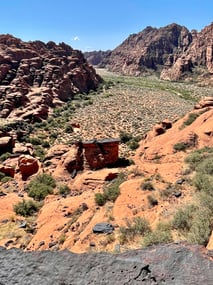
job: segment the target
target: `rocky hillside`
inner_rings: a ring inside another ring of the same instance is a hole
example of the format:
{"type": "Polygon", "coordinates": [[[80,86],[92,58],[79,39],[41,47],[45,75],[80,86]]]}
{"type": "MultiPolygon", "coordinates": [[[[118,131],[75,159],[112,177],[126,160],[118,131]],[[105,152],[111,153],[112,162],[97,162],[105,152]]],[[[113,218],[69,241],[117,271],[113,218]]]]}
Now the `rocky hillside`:
{"type": "Polygon", "coordinates": [[[0,35],[0,118],[16,118],[30,122],[38,121],[47,118],[50,109],[61,105],[65,102],[73,98],[76,93],[86,93],[97,88],[101,80],[94,70],[86,61],[82,53],[72,48],[64,43],[56,44],[53,42],[44,43],[40,41],[28,42],[24,42],[10,35],[0,35]]]}
{"type": "Polygon", "coordinates": [[[84,56],[85,58],[88,62],[89,63],[96,66],[101,67],[102,67],[102,62],[106,59],[104,58],[110,57],[108,56],[112,53],[111,52],[110,50],[104,51],[99,50],[99,51],[84,52],[84,56]]]}
{"type": "Polygon", "coordinates": [[[180,285],[197,285],[201,284],[212,285],[213,270],[212,253],[203,251],[200,247],[191,247],[179,244],[169,244],[171,245],[154,247],[144,250],[139,250],[117,255],[111,255],[106,253],[96,254],[83,254],[79,255],[73,254],[67,251],[55,252],[46,251],[42,252],[22,252],[16,249],[12,249],[7,251],[1,248],[0,251],[0,259],[1,263],[0,274],[1,284],[14,285],[25,285],[29,284],[34,285],[40,284],[44,285],[55,284],[71,284],[75,285],[98,284],[108,285],[109,284],[143,284],[147,285],[151,284],[180,285]]]}
{"type": "Polygon", "coordinates": [[[213,57],[212,53],[213,43],[213,24],[211,24],[199,32],[194,30],[190,32],[186,27],[175,24],[171,24],[169,25],[158,29],[149,26],[137,34],[132,34],[120,45],[111,52],[102,62],[102,66],[106,66],[109,70],[128,75],[138,75],[151,70],[161,72],[161,79],[174,81],[184,78],[185,76],[192,77],[194,72],[195,75],[204,75],[211,78],[213,63],[213,57]]]}

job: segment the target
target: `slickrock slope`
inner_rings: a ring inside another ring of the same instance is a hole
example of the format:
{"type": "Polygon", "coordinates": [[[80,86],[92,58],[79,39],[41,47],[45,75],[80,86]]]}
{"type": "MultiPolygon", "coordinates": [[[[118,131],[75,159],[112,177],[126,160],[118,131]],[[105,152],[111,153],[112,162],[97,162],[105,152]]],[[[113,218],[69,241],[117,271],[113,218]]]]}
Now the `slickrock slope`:
{"type": "Polygon", "coordinates": [[[113,284],[117,285],[132,284],[142,284],[191,285],[196,285],[203,284],[208,285],[212,284],[213,274],[213,268],[212,253],[203,250],[199,247],[190,247],[186,245],[176,244],[172,244],[164,246],[153,247],[143,250],[132,251],[122,254],[116,255],[112,255],[104,253],[94,254],[74,254],[67,251],[55,252],[46,251],[40,252],[22,252],[16,249],[6,250],[0,247],[0,259],[1,263],[0,272],[0,276],[1,284],[14,285],[34,285],[41,284],[45,285],[54,284],[71,284],[76,285],[99,284],[113,284]]]}
{"type": "Polygon", "coordinates": [[[40,41],[28,42],[24,42],[10,35],[0,35],[0,117],[5,118],[18,118],[32,122],[47,118],[50,108],[61,105],[66,101],[73,98],[74,94],[81,92],[87,92],[92,89],[96,89],[101,80],[94,70],[86,61],[83,55],[80,51],[73,49],[64,43],[56,44],[53,42],[44,43],[40,41]]]}

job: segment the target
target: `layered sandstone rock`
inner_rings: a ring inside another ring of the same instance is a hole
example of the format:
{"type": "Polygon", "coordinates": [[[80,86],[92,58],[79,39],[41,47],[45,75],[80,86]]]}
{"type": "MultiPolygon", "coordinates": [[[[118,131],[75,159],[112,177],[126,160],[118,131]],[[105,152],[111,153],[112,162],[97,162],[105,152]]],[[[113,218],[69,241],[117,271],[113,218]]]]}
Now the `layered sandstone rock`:
{"type": "Polygon", "coordinates": [[[24,180],[30,176],[38,172],[39,168],[39,164],[37,159],[29,155],[21,155],[18,160],[18,167],[21,173],[22,177],[24,180]]]}
{"type": "Polygon", "coordinates": [[[148,27],[141,32],[137,34],[133,34],[128,37],[122,44],[113,50],[108,58],[104,62],[105,66],[112,71],[122,72],[123,74],[134,75],[138,75],[147,69],[152,69],[157,70],[159,66],[163,66],[166,62],[169,56],[174,53],[178,50],[182,51],[183,49],[188,47],[192,40],[192,37],[188,30],[184,27],[176,24],[172,24],[165,27],[159,29],[151,27],[148,27]]]}
{"type": "Polygon", "coordinates": [[[58,104],[72,99],[75,94],[80,92],[85,93],[92,89],[96,89],[101,79],[95,72],[93,68],[89,66],[81,52],[73,49],[64,43],[56,44],[53,42],[44,43],[40,41],[30,42],[24,42],[10,35],[0,35],[0,106],[0,117],[17,117],[32,122],[47,118],[50,108],[54,107],[58,104]]]}
{"type": "MultiPolygon", "coordinates": [[[[195,74],[202,81],[204,81],[203,75],[212,77],[213,69],[213,23],[198,32],[195,30],[189,31],[186,27],[175,24],[171,24],[167,26],[158,29],[149,26],[139,33],[130,35],[126,40],[108,54],[99,64],[99,66],[103,66],[112,71],[118,72],[127,75],[140,75],[152,71],[156,71],[160,72],[160,78],[164,80],[170,80],[175,81],[186,78],[191,78],[195,74]]],[[[207,81],[211,84],[211,78],[207,81]]],[[[91,56],[96,54],[91,52],[91,56]]]]}

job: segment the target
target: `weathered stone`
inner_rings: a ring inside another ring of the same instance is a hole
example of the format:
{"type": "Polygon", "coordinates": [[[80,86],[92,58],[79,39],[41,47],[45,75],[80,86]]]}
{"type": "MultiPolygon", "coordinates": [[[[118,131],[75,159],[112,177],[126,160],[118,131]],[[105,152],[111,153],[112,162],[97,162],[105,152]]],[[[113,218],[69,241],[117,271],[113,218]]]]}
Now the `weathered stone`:
{"type": "Polygon", "coordinates": [[[49,109],[55,107],[54,102],[63,102],[73,98],[74,94],[81,92],[89,92],[92,88],[94,91],[102,80],[96,73],[92,66],[88,65],[80,51],[76,50],[65,44],[46,44],[38,41],[30,42],[24,42],[10,35],[0,35],[0,84],[2,87],[2,95],[0,101],[1,108],[0,113],[0,117],[7,118],[5,117],[21,118],[30,122],[36,122],[42,119],[46,119],[49,113],[49,109]],[[35,98],[32,93],[37,93],[35,98]]]}
{"type": "Polygon", "coordinates": [[[51,284],[104,284],[153,284],[178,285],[184,284],[189,285],[193,284],[198,285],[203,284],[208,285],[212,285],[213,275],[213,269],[212,252],[208,251],[201,247],[176,244],[169,244],[150,247],[146,249],[135,250],[119,254],[98,253],[86,254],[74,254],[66,250],[58,252],[45,251],[31,252],[25,252],[15,248],[7,250],[0,247],[0,277],[1,283],[9,285],[18,284],[24,285],[31,284],[33,285],[40,284],[46,285],[51,284]]]}
{"type": "Polygon", "coordinates": [[[15,143],[13,138],[10,136],[2,136],[4,137],[0,137],[0,154],[2,154],[6,152],[12,152],[12,150],[14,146],[15,143]]]}
{"type": "Polygon", "coordinates": [[[22,174],[22,178],[25,179],[30,176],[38,172],[39,168],[38,160],[35,158],[29,155],[21,155],[18,160],[18,166],[21,173],[22,174]]]}
{"type": "Polygon", "coordinates": [[[114,230],[114,229],[113,225],[112,225],[108,223],[102,222],[104,223],[99,223],[94,226],[93,229],[93,233],[98,234],[106,233],[109,234],[113,232],[114,230]]]}

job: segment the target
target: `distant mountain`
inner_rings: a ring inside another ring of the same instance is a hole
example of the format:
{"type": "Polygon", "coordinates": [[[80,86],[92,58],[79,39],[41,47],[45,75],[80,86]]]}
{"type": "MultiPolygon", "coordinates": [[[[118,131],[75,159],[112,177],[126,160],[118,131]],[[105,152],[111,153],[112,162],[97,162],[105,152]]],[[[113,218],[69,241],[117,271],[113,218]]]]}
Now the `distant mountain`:
{"type": "Polygon", "coordinates": [[[193,30],[191,32],[185,27],[174,23],[158,29],[149,26],[139,33],[130,35],[124,42],[113,50],[100,62],[98,64],[105,67],[111,71],[119,72],[126,75],[139,75],[149,71],[159,71],[161,79],[168,80],[179,80],[194,75],[192,74],[211,76],[213,72],[213,23],[206,27],[200,32],[193,30]]]}
{"type": "Polygon", "coordinates": [[[103,63],[105,59],[110,56],[111,52],[110,50],[104,51],[99,50],[99,51],[84,52],[84,56],[88,62],[89,63],[96,66],[102,67],[102,61],[103,63]]]}
{"type": "Polygon", "coordinates": [[[47,117],[50,109],[63,104],[63,102],[73,98],[76,93],[87,93],[89,90],[97,88],[101,80],[100,76],[98,76],[92,66],[89,66],[83,55],[80,51],[74,49],[64,43],[56,44],[53,42],[44,43],[40,41],[29,42],[25,42],[10,35],[0,35],[0,117],[5,118],[17,118],[32,122],[40,120],[47,117]]]}

